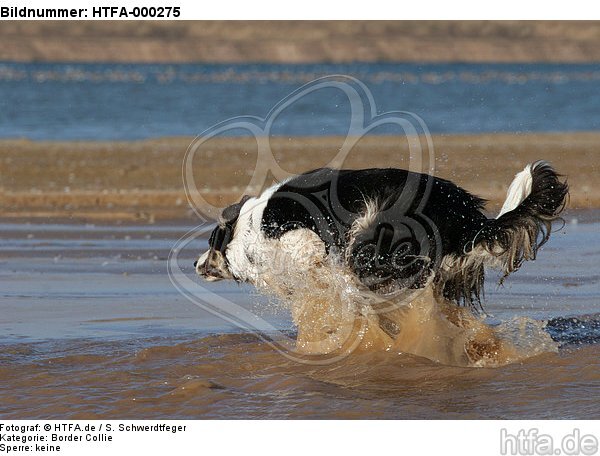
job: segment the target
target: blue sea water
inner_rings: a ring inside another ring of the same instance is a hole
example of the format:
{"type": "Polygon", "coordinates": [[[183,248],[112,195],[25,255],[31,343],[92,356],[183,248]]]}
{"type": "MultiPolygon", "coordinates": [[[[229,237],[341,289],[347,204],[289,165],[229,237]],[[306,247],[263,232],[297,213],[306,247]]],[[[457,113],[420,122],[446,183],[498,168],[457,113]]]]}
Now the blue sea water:
{"type": "MultiPolygon", "coordinates": [[[[248,115],[264,117],[275,104],[302,85],[322,76],[340,74],[359,78],[372,93],[379,113],[394,110],[409,111],[421,116],[432,133],[592,131],[600,129],[600,64],[369,64],[365,63],[290,65],[258,64],[221,65],[213,64],[107,64],[11,63],[0,63],[0,138],[26,138],[40,140],[127,140],[171,136],[195,136],[215,124],[233,116],[248,115]]],[[[345,135],[348,129],[350,111],[347,100],[339,90],[325,89],[302,99],[283,114],[274,129],[276,135],[345,135]]],[[[394,133],[385,129],[374,133],[394,133]]]]}

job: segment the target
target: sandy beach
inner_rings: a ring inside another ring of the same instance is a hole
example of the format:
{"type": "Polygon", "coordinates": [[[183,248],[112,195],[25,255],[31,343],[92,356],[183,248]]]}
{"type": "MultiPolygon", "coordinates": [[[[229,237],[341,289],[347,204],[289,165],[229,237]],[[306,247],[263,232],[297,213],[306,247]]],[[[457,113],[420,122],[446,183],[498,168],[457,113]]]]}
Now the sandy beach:
{"type": "Polygon", "coordinates": [[[594,21],[291,21],[138,21],[134,28],[126,22],[100,21],[79,21],[67,23],[63,21],[5,21],[0,32],[0,60],[22,61],[119,62],[206,62],[210,63],[257,62],[299,63],[304,62],[425,62],[591,62],[600,60],[600,49],[597,45],[600,31],[594,21]]]}
{"type": "MultiPolygon", "coordinates": [[[[3,218],[60,218],[82,220],[131,221],[150,222],[167,219],[194,219],[183,188],[182,165],[186,150],[194,138],[168,138],[130,142],[37,142],[26,140],[0,140],[0,207],[3,218]]],[[[489,200],[488,208],[491,212],[498,208],[513,176],[526,164],[538,159],[549,160],[559,172],[567,177],[571,188],[569,210],[600,208],[600,186],[598,157],[599,133],[555,133],[551,134],[503,134],[434,136],[435,175],[451,179],[468,190],[489,200]]],[[[257,146],[253,138],[222,138],[212,140],[200,148],[193,161],[194,175],[199,193],[214,206],[223,206],[239,199],[245,191],[255,195],[260,188],[246,188],[257,165],[257,146]]],[[[288,173],[298,173],[329,164],[337,154],[343,142],[339,137],[272,138],[270,146],[278,165],[288,173]]],[[[390,136],[369,136],[360,139],[342,165],[348,168],[383,167],[409,167],[406,139],[390,136]]]]}

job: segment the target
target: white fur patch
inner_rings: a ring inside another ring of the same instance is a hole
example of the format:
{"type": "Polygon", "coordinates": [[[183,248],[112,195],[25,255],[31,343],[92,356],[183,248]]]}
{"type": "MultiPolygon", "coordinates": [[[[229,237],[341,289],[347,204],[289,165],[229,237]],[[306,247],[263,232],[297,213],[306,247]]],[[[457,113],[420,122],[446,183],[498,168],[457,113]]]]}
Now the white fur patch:
{"type": "Polygon", "coordinates": [[[359,233],[368,229],[373,223],[378,213],[379,205],[374,201],[366,201],[365,206],[364,213],[353,222],[348,234],[350,239],[352,239],[359,233]]]}
{"type": "Polygon", "coordinates": [[[502,217],[502,215],[515,209],[530,195],[532,186],[532,180],[531,165],[529,164],[524,169],[524,170],[518,173],[513,180],[507,192],[507,196],[500,212],[496,218],[502,217]]]}
{"type": "Polygon", "coordinates": [[[457,256],[452,254],[444,256],[441,263],[441,272],[449,277],[467,269],[475,268],[481,265],[483,265],[497,269],[504,269],[504,264],[501,257],[497,255],[499,252],[490,253],[488,250],[481,246],[477,246],[465,255],[457,256]]]}
{"type": "Polygon", "coordinates": [[[198,260],[196,264],[196,270],[199,274],[200,272],[204,266],[204,265],[208,258],[210,251],[211,250],[208,250],[202,254],[198,260]]]}
{"type": "Polygon", "coordinates": [[[259,197],[254,197],[245,202],[241,209],[236,223],[233,237],[226,250],[225,255],[231,272],[238,280],[247,281],[256,284],[259,279],[263,262],[265,261],[265,247],[268,242],[261,229],[262,215],[271,196],[277,191],[281,184],[276,184],[263,192],[259,197]]]}

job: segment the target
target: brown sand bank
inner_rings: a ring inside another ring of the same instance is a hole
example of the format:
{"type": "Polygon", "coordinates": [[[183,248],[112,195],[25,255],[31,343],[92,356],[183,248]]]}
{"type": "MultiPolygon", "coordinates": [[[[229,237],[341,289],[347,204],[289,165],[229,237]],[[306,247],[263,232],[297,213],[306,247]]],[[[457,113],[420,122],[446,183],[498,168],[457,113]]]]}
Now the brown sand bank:
{"type": "MultiPolygon", "coordinates": [[[[25,140],[0,140],[0,217],[38,217],[151,221],[161,219],[194,217],[187,203],[182,180],[182,161],[192,138],[169,138],[156,140],[128,142],[36,142],[25,140]]],[[[493,211],[499,207],[512,177],[527,163],[541,158],[551,161],[559,172],[567,176],[571,187],[570,209],[600,208],[600,158],[599,153],[600,133],[515,134],[434,136],[435,174],[453,180],[470,191],[490,200],[488,207],[493,211]]],[[[243,138],[220,138],[206,143],[199,149],[193,161],[194,178],[199,192],[212,204],[222,206],[238,199],[246,189],[256,166],[258,154],[255,139],[243,138]]],[[[292,174],[330,164],[342,145],[342,138],[333,137],[272,138],[271,150],[280,167],[292,174]]],[[[343,167],[354,168],[385,166],[409,167],[408,146],[405,138],[386,136],[371,136],[360,139],[343,162],[343,167]]],[[[260,159],[259,170],[265,171],[265,162],[260,159]]],[[[249,193],[259,192],[257,187],[249,189],[249,193]]]]}
{"type": "Polygon", "coordinates": [[[3,21],[0,31],[0,60],[26,61],[109,62],[274,62],[282,63],[376,61],[486,62],[600,62],[600,22],[594,21],[138,21],[134,24],[127,21],[3,21]]]}

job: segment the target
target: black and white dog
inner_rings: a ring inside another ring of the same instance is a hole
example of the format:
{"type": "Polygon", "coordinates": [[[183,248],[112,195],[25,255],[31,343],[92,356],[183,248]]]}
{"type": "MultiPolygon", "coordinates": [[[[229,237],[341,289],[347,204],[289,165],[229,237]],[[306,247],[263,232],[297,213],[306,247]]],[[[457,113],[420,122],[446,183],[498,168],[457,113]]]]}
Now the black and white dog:
{"type": "Polygon", "coordinates": [[[501,269],[505,277],[520,267],[523,261],[535,259],[538,248],[549,239],[552,222],[557,219],[565,204],[569,188],[547,162],[539,161],[525,167],[512,182],[502,209],[496,218],[489,219],[482,212],[484,201],[447,180],[399,169],[379,169],[347,170],[319,169],[295,177],[270,188],[257,197],[245,197],[238,203],[225,209],[209,240],[209,248],[195,264],[197,272],[207,280],[230,279],[266,286],[278,253],[287,252],[286,261],[299,271],[327,258],[335,257],[356,280],[359,285],[383,297],[400,290],[421,288],[431,282],[436,294],[457,305],[480,306],[486,265],[501,269]]]}

